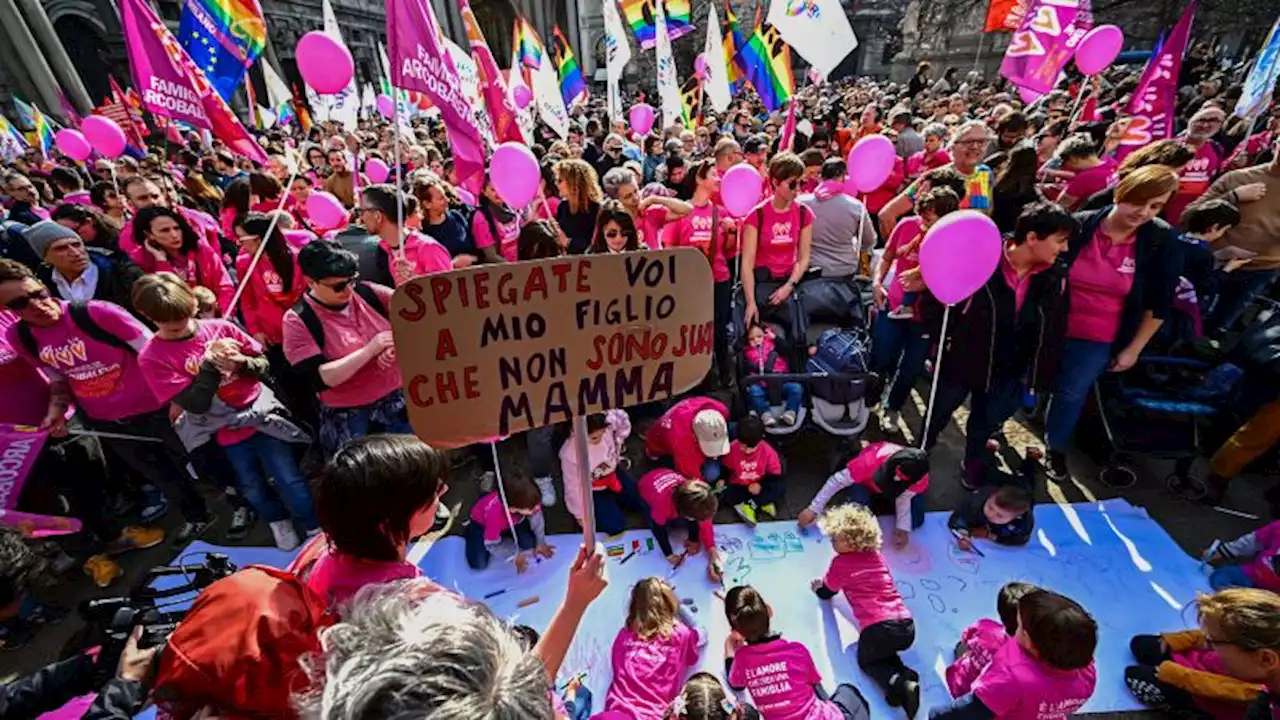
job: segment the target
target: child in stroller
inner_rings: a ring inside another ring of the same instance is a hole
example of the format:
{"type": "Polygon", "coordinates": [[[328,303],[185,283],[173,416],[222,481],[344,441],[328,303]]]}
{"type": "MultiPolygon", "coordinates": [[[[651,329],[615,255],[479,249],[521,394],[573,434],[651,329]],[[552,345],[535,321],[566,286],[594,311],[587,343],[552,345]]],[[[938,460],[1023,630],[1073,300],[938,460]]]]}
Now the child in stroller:
{"type": "MultiPolygon", "coordinates": [[[[753,375],[785,374],[790,371],[787,362],[780,354],[775,342],[776,336],[772,328],[766,328],[754,321],[747,332],[747,342],[741,357],[744,376],[753,375]]],[[[786,382],[780,387],[785,409],[778,418],[773,415],[769,398],[770,390],[768,384],[762,382],[747,386],[746,391],[751,414],[758,416],[766,427],[773,427],[780,422],[786,426],[795,425],[804,396],[804,386],[797,382],[786,382]]]]}

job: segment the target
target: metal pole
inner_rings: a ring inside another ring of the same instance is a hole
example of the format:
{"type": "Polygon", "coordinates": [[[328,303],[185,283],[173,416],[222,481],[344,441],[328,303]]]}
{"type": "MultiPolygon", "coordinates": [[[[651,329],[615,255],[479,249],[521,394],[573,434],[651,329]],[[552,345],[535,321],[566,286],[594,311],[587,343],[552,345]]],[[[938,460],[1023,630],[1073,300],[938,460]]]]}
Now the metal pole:
{"type": "Polygon", "coordinates": [[[977,48],[975,56],[973,69],[977,71],[979,70],[980,60],[982,55],[984,40],[985,42],[985,33],[980,33],[977,45],[977,48]]]}
{"type": "Polygon", "coordinates": [[[942,359],[945,346],[950,311],[953,305],[948,304],[945,309],[939,339],[937,356],[934,363],[933,376],[929,398],[924,417],[924,426],[921,433],[920,442],[920,449],[925,449],[937,392],[942,365],[942,359]]]}
{"type": "MultiPolygon", "coordinates": [[[[578,461],[582,476],[581,481],[582,485],[583,509],[582,525],[584,536],[584,545],[590,550],[596,546],[596,529],[592,496],[591,470],[589,466],[588,433],[586,416],[581,416],[574,419],[574,438],[578,461]]],[[[566,482],[572,481],[566,477],[566,482]]]]}

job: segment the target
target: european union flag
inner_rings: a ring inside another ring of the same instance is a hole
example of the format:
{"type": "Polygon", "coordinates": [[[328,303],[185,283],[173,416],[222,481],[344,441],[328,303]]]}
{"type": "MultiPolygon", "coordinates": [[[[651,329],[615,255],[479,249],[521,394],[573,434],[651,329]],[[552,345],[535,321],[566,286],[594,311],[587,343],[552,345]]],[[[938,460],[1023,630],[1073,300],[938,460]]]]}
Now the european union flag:
{"type": "Polygon", "coordinates": [[[179,29],[180,42],[223,99],[229,101],[242,80],[248,68],[259,56],[266,44],[265,22],[258,0],[184,0],[179,29]]]}

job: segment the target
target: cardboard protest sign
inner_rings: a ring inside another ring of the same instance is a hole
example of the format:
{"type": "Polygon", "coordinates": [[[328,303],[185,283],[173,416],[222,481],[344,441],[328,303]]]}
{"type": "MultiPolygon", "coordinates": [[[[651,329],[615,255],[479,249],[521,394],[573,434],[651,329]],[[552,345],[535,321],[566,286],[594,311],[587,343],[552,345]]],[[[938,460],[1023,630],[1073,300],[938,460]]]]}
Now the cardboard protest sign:
{"type": "Polygon", "coordinates": [[[559,258],[520,263],[481,266],[413,279],[397,289],[391,303],[391,318],[410,420],[419,437],[441,448],[459,447],[597,412],[670,398],[698,384],[710,367],[713,344],[712,274],[705,257],[693,248],[559,258]]]}

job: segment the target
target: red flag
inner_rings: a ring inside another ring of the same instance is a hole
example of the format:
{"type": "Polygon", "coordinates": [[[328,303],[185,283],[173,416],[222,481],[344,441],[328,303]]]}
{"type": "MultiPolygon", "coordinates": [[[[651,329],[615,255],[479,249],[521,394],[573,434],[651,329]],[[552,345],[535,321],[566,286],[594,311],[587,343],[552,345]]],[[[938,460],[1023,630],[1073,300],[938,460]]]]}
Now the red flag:
{"type": "Polygon", "coordinates": [[[1132,94],[1126,113],[1131,119],[1117,152],[1117,157],[1122,158],[1137,148],[1155,141],[1171,138],[1173,135],[1181,60],[1187,49],[1193,17],[1198,4],[1197,0],[1191,0],[1178,23],[1156,53],[1152,55],[1132,94]]]}
{"type": "Polygon", "coordinates": [[[525,143],[517,120],[515,108],[498,66],[471,8],[468,0],[460,0],[461,15],[480,79],[480,91],[489,115],[490,124],[494,131],[494,138],[497,143],[510,142],[525,143]]]}
{"type": "Polygon", "coordinates": [[[789,103],[787,118],[779,140],[779,152],[784,151],[789,152],[793,150],[797,123],[796,112],[796,101],[794,97],[789,103]]]}
{"type": "Polygon", "coordinates": [[[984,28],[984,32],[1012,32],[1018,30],[1030,4],[1030,0],[991,0],[989,5],[984,28]]]}

